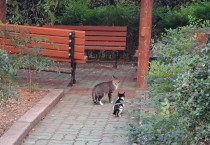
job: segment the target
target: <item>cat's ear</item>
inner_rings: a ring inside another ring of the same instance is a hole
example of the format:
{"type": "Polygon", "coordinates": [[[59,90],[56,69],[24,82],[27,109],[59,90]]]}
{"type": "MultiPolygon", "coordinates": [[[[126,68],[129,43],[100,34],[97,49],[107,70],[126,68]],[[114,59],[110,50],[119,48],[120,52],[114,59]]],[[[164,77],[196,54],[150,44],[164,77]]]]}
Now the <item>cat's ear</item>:
{"type": "Polygon", "coordinates": [[[125,95],[125,91],[123,94],[125,95]]]}
{"type": "Polygon", "coordinates": [[[117,77],[113,75],[112,78],[113,79],[117,79],[117,77]]]}

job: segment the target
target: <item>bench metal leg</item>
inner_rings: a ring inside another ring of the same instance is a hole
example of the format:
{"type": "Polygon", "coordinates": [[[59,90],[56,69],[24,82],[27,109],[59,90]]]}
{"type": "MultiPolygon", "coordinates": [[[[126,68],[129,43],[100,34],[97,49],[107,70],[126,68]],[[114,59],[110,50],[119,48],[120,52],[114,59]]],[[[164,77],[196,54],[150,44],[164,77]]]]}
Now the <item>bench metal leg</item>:
{"type": "Polygon", "coordinates": [[[76,63],[72,63],[71,66],[72,70],[71,68],[71,75],[70,84],[69,82],[68,86],[73,86],[73,84],[76,84],[75,74],[76,68],[76,63]]]}
{"type": "Polygon", "coordinates": [[[67,85],[70,86],[74,86],[72,85],[76,83],[75,76],[76,64],[74,60],[74,48],[75,36],[75,32],[73,31],[74,32],[70,32],[69,35],[69,55],[71,62],[71,79],[69,84],[67,85]]]}
{"type": "Polygon", "coordinates": [[[76,63],[74,63],[72,74],[73,78],[73,84],[76,84],[75,74],[76,70],[76,63]]]}

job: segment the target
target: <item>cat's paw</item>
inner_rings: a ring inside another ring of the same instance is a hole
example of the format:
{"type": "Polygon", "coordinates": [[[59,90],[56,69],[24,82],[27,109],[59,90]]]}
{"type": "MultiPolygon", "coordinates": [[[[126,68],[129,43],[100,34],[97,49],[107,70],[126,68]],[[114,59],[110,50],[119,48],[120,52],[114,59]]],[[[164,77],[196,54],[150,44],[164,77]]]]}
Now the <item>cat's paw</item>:
{"type": "Polygon", "coordinates": [[[101,105],[105,105],[100,101],[99,104],[101,105]]]}
{"type": "Polygon", "coordinates": [[[113,103],[113,101],[109,102],[112,103],[113,103]]]}

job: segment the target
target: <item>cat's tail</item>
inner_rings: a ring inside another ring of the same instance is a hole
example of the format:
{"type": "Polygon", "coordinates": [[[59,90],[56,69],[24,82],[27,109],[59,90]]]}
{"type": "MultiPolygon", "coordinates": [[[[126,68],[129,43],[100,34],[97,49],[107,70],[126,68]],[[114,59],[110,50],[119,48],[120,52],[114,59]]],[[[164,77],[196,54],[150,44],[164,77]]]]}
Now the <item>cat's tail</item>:
{"type": "Polygon", "coordinates": [[[97,103],[95,95],[95,92],[93,90],[92,95],[92,99],[95,105],[97,103]]]}
{"type": "Polygon", "coordinates": [[[119,111],[120,110],[116,109],[113,111],[113,115],[118,116],[119,111]]]}

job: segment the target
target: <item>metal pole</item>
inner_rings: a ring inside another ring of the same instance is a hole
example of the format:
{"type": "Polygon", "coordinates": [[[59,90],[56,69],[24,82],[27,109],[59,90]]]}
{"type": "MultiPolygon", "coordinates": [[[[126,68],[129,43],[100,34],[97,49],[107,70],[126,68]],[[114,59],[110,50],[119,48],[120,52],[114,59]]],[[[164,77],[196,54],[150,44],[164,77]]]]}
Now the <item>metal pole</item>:
{"type": "Polygon", "coordinates": [[[0,20],[2,23],[6,23],[6,0],[0,0],[0,20]]]}
{"type": "Polygon", "coordinates": [[[137,83],[137,89],[141,89],[143,90],[147,89],[147,87],[146,76],[148,75],[149,59],[149,55],[151,38],[152,20],[152,16],[153,0],[141,0],[141,10],[140,19],[139,38],[138,57],[138,64],[137,83]]]}

